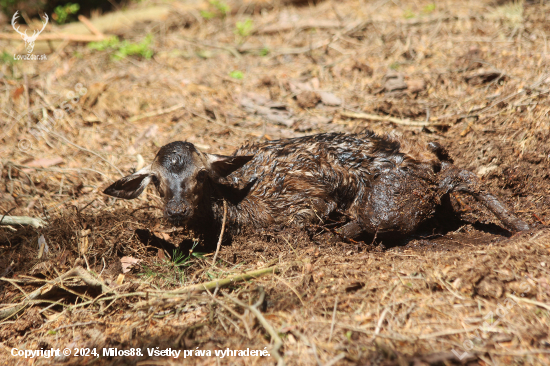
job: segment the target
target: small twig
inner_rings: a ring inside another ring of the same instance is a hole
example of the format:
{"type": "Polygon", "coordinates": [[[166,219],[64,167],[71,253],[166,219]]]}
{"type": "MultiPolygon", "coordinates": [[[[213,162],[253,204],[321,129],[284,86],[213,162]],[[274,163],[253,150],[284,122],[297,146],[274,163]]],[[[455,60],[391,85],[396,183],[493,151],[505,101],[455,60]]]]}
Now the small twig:
{"type": "Polygon", "coordinates": [[[254,131],[224,123],[216,119],[214,120],[210,118],[209,117],[193,111],[187,108],[184,108],[186,111],[195,116],[203,119],[211,123],[220,125],[220,126],[242,132],[244,133],[253,134],[256,132],[254,131]]]}
{"type": "Polygon", "coordinates": [[[227,204],[225,198],[223,201],[223,207],[224,211],[222,225],[221,230],[217,244],[217,246],[216,251],[213,258],[211,266],[215,266],[216,260],[217,257],[221,246],[222,241],[226,223],[227,211],[227,204]]]}
{"type": "Polygon", "coordinates": [[[88,20],[85,16],[81,15],[78,15],[78,20],[84,24],[90,31],[90,32],[99,37],[104,38],[104,34],[100,31],[92,24],[90,20],[88,20]]]}
{"type": "MultiPolygon", "coordinates": [[[[377,333],[362,328],[347,324],[341,323],[337,323],[336,325],[342,328],[347,329],[358,332],[375,337],[390,339],[398,341],[413,342],[419,338],[412,338],[404,336],[398,334],[394,335],[384,334],[380,333],[376,334],[377,333]]],[[[322,321],[318,320],[314,322],[328,324],[328,321],[322,321]]]]}
{"type": "Polygon", "coordinates": [[[163,109],[159,109],[155,111],[149,112],[139,115],[131,117],[127,120],[130,122],[134,122],[141,119],[151,117],[153,117],[169,113],[177,110],[181,108],[185,108],[185,104],[181,103],[168,108],[163,109]]]}
{"type": "MultiPolygon", "coordinates": [[[[12,272],[14,268],[14,261],[12,261],[10,265],[5,268],[4,270],[0,275],[0,277],[5,277],[11,273],[9,272],[12,272]]],[[[16,230],[15,228],[14,230],[16,230]]]]}
{"type": "Polygon", "coordinates": [[[30,94],[29,87],[28,78],[26,73],[24,73],[24,87],[26,103],[26,107],[28,112],[27,115],[28,124],[28,128],[30,128],[32,121],[30,113],[30,94]]]}
{"type": "Polygon", "coordinates": [[[506,296],[518,302],[520,301],[523,302],[534,305],[550,310],[550,305],[540,302],[533,300],[528,299],[519,297],[509,294],[506,295],[506,296]]]}
{"type": "MultiPolygon", "coordinates": [[[[241,282],[257,278],[266,275],[279,272],[282,265],[278,265],[276,266],[270,267],[231,276],[224,279],[220,279],[185,287],[171,291],[159,291],[137,292],[132,295],[135,296],[144,296],[152,297],[153,299],[135,304],[134,307],[148,307],[155,303],[160,299],[164,300],[171,299],[175,302],[181,302],[181,295],[187,295],[194,292],[201,292],[207,290],[213,290],[217,287],[221,288],[241,282]]],[[[296,262],[290,262],[289,265],[298,264],[302,264],[301,260],[296,262]]]]}
{"type": "Polygon", "coordinates": [[[426,339],[435,338],[443,336],[453,335],[457,334],[473,332],[479,329],[478,327],[472,327],[474,328],[460,329],[454,329],[426,334],[420,335],[419,334],[418,339],[426,339]]]}
{"type": "Polygon", "coordinates": [[[328,342],[330,343],[333,335],[334,328],[336,317],[336,313],[338,301],[338,296],[336,296],[335,299],[334,307],[333,312],[331,326],[329,338],[328,342]]]}
{"type": "Polygon", "coordinates": [[[293,291],[300,301],[303,307],[306,307],[306,305],[298,292],[295,288],[291,286],[292,285],[282,278],[278,276],[274,276],[276,279],[280,281],[288,287],[293,291]]]}
{"type": "Polygon", "coordinates": [[[382,326],[383,321],[384,321],[386,316],[389,311],[389,306],[387,306],[383,311],[380,317],[376,327],[375,330],[373,337],[371,341],[374,342],[374,341],[379,334],[382,326]]]}
{"type": "Polygon", "coordinates": [[[443,279],[439,278],[438,279],[445,288],[454,296],[462,300],[467,300],[466,298],[461,296],[454,291],[447,285],[443,279]]]}
{"type": "Polygon", "coordinates": [[[346,357],[346,355],[345,353],[341,353],[326,363],[325,364],[324,366],[331,366],[337,364],[338,362],[346,357]]]}
{"type": "Polygon", "coordinates": [[[262,287],[260,287],[260,297],[258,301],[252,306],[246,304],[226,294],[223,295],[238,305],[248,310],[254,314],[258,320],[266,330],[269,334],[274,343],[272,350],[272,355],[277,361],[277,366],[284,366],[285,364],[283,357],[279,354],[279,350],[282,345],[282,341],[278,334],[257,308],[263,301],[265,296],[265,293],[262,287]]]}
{"type": "Polygon", "coordinates": [[[259,28],[253,33],[260,34],[270,34],[282,32],[292,30],[296,31],[313,28],[321,29],[336,28],[341,28],[341,22],[332,20],[310,19],[306,19],[301,21],[293,22],[278,23],[259,28]]]}
{"type": "MultiPolygon", "coordinates": [[[[50,291],[52,286],[58,286],[60,283],[62,288],[63,287],[62,283],[64,278],[73,277],[77,277],[84,281],[87,285],[95,287],[101,287],[101,291],[104,293],[113,291],[112,289],[99,280],[94,278],[82,267],[78,266],[70,270],[64,274],[42,286],[25,297],[22,302],[6,309],[0,309],[0,319],[5,319],[12,316],[24,308],[32,302],[32,300],[38,300],[43,295],[42,291],[46,289],[46,293],[50,291]]],[[[1,281],[11,282],[11,279],[4,278],[0,278],[1,281]]]]}
{"type": "Polygon", "coordinates": [[[436,122],[420,121],[413,121],[406,119],[402,119],[390,116],[381,116],[373,114],[361,113],[358,112],[340,111],[339,114],[344,117],[359,119],[364,119],[376,121],[387,121],[395,124],[407,126],[417,127],[440,126],[450,126],[449,123],[436,122]]]}
{"type": "MultiPolygon", "coordinates": [[[[50,33],[46,34],[41,34],[39,39],[42,41],[61,41],[66,40],[74,42],[94,42],[103,40],[106,37],[102,37],[95,35],[87,35],[55,33],[50,33]]],[[[20,40],[21,38],[18,34],[8,33],[0,33],[0,39],[16,40],[20,40]]]]}
{"type": "Polygon", "coordinates": [[[244,336],[244,334],[235,322],[229,317],[223,314],[218,314],[219,315],[218,319],[221,321],[223,316],[223,318],[224,318],[234,327],[238,334],[244,336]]]}
{"type": "Polygon", "coordinates": [[[28,296],[28,295],[18,284],[17,286],[16,280],[14,280],[7,278],[0,278],[3,280],[10,283],[11,284],[22,292],[24,296],[28,296]]]}
{"type": "Polygon", "coordinates": [[[291,334],[292,333],[300,339],[305,345],[310,347],[318,366],[323,366],[319,358],[317,350],[314,342],[311,342],[308,337],[307,337],[296,329],[290,330],[291,334]]]}
{"type": "Polygon", "coordinates": [[[60,302],[66,298],[62,298],[58,301],[52,301],[52,303],[48,306],[39,311],[39,314],[43,314],[42,313],[57,305],[62,306],[62,307],[67,305],[64,304],[60,302]]]}
{"type": "Polygon", "coordinates": [[[242,56],[241,55],[236,48],[230,45],[220,45],[212,44],[203,41],[184,37],[183,40],[190,43],[197,45],[211,48],[220,49],[224,50],[230,53],[236,58],[241,58],[242,56]]]}
{"type": "Polygon", "coordinates": [[[332,40],[327,40],[319,42],[307,46],[295,48],[284,48],[280,49],[276,52],[270,53],[270,58],[271,58],[283,55],[300,54],[302,54],[307,53],[312,51],[326,46],[330,44],[332,40]]]}
{"type": "Polygon", "coordinates": [[[29,225],[38,228],[46,226],[47,224],[45,221],[39,218],[35,218],[26,216],[3,216],[0,220],[0,225],[29,225]]]}
{"type": "Polygon", "coordinates": [[[65,172],[91,172],[99,174],[105,177],[107,177],[107,175],[99,171],[93,169],[87,168],[53,168],[51,167],[47,168],[33,167],[14,163],[10,161],[7,161],[9,165],[17,168],[28,169],[32,169],[38,171],[47,171],[58,172],[66,174],[69,174],[65,172]]]}
{"type": "MultiPolygon", "coordinates": [[[[210,291],[207,290],[208,293],[215,302],[220,305],[226,310],[239,319],[240,319],[244,326],[247,333],[248,338],[252,340],[252,335],[247,323],[243,316],[239,314],[232,309],[228,306],[214,297],[215,295],[211,294],[210,291]]],[[[219,287],[215,288],[218,289],[219,287]]]]}

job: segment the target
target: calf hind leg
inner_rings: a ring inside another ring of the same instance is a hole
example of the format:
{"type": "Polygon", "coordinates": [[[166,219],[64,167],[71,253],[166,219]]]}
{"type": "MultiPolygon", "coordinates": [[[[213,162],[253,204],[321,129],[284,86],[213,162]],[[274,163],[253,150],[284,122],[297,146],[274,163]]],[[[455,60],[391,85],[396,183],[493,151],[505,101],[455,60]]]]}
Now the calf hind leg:
{"type": "Polygon", "coordinates": [[[380,174],[365,193],[360,195],[363,199],[355,203],[353,210],[355,219],[342,227],[340,231],[342,235],[348,238],[355,238],[363,234],[397,236],[410,234],[415,231],[422,222],[431,217],[438,202],[437,197],[438,192],[435,185],[423,177],[400,169],[387,169],[380,174]]]}
{"type": "Polygon", "coordinates": [[[529,226],[524,222],[513,214],[509,209],[492,194],[488,191],[475,174],[469,171],[460,169],[451,164],[444,163],[441,173],[441,178],[439,186],[443,193],[458,192],[468,193],[485,206],[511,231],[521,231],[528,230],[529,226]]]}

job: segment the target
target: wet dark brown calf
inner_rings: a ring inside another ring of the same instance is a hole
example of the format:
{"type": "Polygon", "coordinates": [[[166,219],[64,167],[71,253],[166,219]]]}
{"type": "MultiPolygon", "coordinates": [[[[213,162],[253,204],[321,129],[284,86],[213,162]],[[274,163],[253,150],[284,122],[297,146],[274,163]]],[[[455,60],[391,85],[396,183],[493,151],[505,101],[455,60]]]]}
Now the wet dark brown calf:
{"type": "Polygon", "coordinates": [[[344,237],[355,238],[363,234],[392,233],[407,234],[416,230],[420,224],[433,215],[442,198],[451,192],[463,192],[469,194],[492,211],[508,230],[517,231],[528,229],[528,225],[519,219],[488,191],[473,173],[455,167],[447,152],[437,143],[431,143],[426,147],[421,147],[410,142],[366,132],[361,134],[321,134],[291,139],[247,145],[238,149],[231,157],[204,153],[188,142],[173,142],[161,148],[151,165],[114,183],[103,192],[109,195],[129,199],[139,196],[151,181],[165,201],[164,215],[175,225],[184,225],[209,237],[218,235],[223,215],[223,200],[227,202],[227,220],[229,231],[235,233],[244,227],[259,228],[273,226],[305,226],[309,224],[323,224],[327,219],[337,216],[345,219],[338,231],[344,237]]]}

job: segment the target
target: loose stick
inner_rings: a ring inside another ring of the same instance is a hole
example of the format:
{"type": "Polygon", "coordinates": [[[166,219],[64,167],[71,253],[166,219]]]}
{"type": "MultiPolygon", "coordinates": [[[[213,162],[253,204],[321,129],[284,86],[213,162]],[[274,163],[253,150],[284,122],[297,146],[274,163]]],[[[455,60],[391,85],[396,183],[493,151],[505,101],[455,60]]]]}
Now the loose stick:
{"type": "MultiPolygon", "coordinates": [[[[94,278],[82,267],[78,266],[65,273],[54,280],[49,282],[26,296],[24,300],[20,303],[8,308],[0,309],[0,319],[5,319],[12,316],[24,308],[32,302],[32,300],[36,300],[44,293],[48,292],[52,287],[62,283],[63,279],[70,277],[78,277],[90,286],[101,287],[102,292],[105,293],[113,290],[99,280],[94,278]]],[[[4,278],[0,278],[1,281],[11,282],[11,279],[4,278]]]]}
{"type": "Polygon", "coordinates": [[[218,241],[216,251],[212,261],[212,266],[214,266],[216,262],[216,260],[222,241],[225,228],[227,212],[227,204],[225,199],[223,200],[224,212],[221,230],[218,241]]]}
{"type": "Polygon", "coordinates": [[[260,299],[253,305],[248,305],[233,297],[229,295],[221,293],[223,296],[229,299],[238,305],[248,310],[255,315],[258,320],[267,332],[268,332],[274,343],[272,350],[272,355],[277,361],[277,366],[284,366],[285,364],[283,357],[279,352],[279,350],[283,344],[281,339],[278,334],[270,323],[269,323],[258,309],[258,306],[262,304],[264,299],[265,294],[264,290],[260,286],[260,299]]]}
{"type": "Polygon", "coordinates": [[[354,112],[342,111],[338,113],[344,117],[359,119],[364,119],[376,121],[386,121],[397,124],[401,125],[417,127],[438,126],[449,126],[449,123],[434,122],[436,123],[427,121],[426,122],[401,119],[389,116],[381,116],[373,114],[362,113],[354,112]]]}
{"type": "MultiPolygon", "coordinates": [[[[61,41],[66,40],[76,42],[94,42],[103,40],[106,37],[102,37],[95,35],[88,35],[70,34],[66,34],[58,33],[60,34],[50,33],[48,34],[41,34],[38,39],[42,41],[61,41]]],[[[0,33],[0,39],[15,40],[21,40],[21,36],[17,34],[9,33],[0,33]]]]}
{"type": "Polygon", "coordinates": [[[171,107],[154,111],[131,117],[127,120],[130,122],[134,122],[141,119],[149,117],[153,117],[172,112],[178,109],[186,107],[185,106],[185,104],[181,103],[183,104],[178,104],[171,107]]]}
{"type": "Polygon", "coordinates": [[[38,228],[48,225],[45,221],[39,218],[35,218],[26,216],[4,216],[0,218],[0,225],[29,225],[38,228]]]}
{"type": "Polygon", "coordinates": [[[208,282],[184,287],[180,289],[168,292],[171,294],[184,294],[184,293],[208,290],[213,290],[218,286],[221,288],[237,282],[245,281],[250,279],[254,279],[272,273],[276,273],[280,270],[280,266],[274,266],[249,272],[242,274],[234,275],[221,280],[215,280],[208,282]]]}
{"type": "Polygon", "coordinates": [[[78,19],[81,22],[95,35],[102,38],[104,37],[104,34],[95,27],[85,16],[79,14],[78,19]]]}

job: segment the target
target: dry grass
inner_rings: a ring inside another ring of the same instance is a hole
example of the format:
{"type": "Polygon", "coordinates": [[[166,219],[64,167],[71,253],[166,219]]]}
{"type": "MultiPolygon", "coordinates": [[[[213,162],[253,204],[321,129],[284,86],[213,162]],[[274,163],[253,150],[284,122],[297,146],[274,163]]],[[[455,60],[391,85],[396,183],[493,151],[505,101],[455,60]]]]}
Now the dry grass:
{"type": "MultiPolygon", "coordinates": [[[[43,61],[6,62],[0,65],[0,153],[1,159],[0,214],[41,217],[51,224],[44,228],[0,228],[0,259],[2,312],[45,284],[45,290],[35,301],[0,323],[1,357],[12,365],[25,362],[10,355],[12,346],[22,349],[59,348],[141,348],[154,347],[190,350],[271,349],[280,337],[283,360],[288,365],[364,364],[368,365],[439,364],[550,364],[550,275],[550,175],[549,117],[550,59],[547,42],[550,30],[546,19],[550,6],[543,3],[441,2],[327,1],[297,7],[287,2],[234,2],[228,15],[204,19],[199,10],[217,11],[205,2],[194,11],[175,2],[169,19],[118,29],[117,35],[136,44],[152,34],[153,59],[131,56],[113,61],[111,51],[94,51],[81,44],[63,43],[43,61]],[[330,244],[330,234],[280,231],[244,235],[220,251],[218,264],[211,268],[212,253],[183,229],[172,229],[161,217],[161,201],[152,189],[135,201],[116,201],[100,193],[106,185],[151,160],[161,145],[181,138],[209,152],[229,153],[246,140],[283,138],[328,131],[356,132],[366,127],[380,133],[394,133],[423,141],[436,140],[448,147],[457,164],[475,172],[534,229],[510,237],[486,211],[464,196],[451,198],[461,215],[452,225],[439,222],[434,232],[422,232],[400,243],[330,244]],[[279,272],[227,287],[161,299],[168,291],[276,265],[279,272]],[[335,95],[342,104],[320,103],[309,109],[298,96],[306,85],[335,95]],[[92,278],[51,282],[75,266],[83,266],[92,278]],[[359,113],[391,117],[396,121],[427,122],[427,127],[349,117],[359,113]],[[121,258],[127,256],[142,260],[122,277],[121,258]],[[55,115],[44,134],[34,134],[38,120],[55,115]],[[44,235],[50,251],[38,259],[38,236],[44,235]],[[255,305],[264,290],[265,300],[255,305]],[[71,101],[80,90],[84,96],[71,101]]],[[[256,357],[197,357],[176,359],[149,357],[96,357],[40,359],[40,364],[136,364],[218,364],[272,364],[275,359],[256,357]]],[[[0,41],[9,54],[22,53],[22,42],[0,41]]]]}

